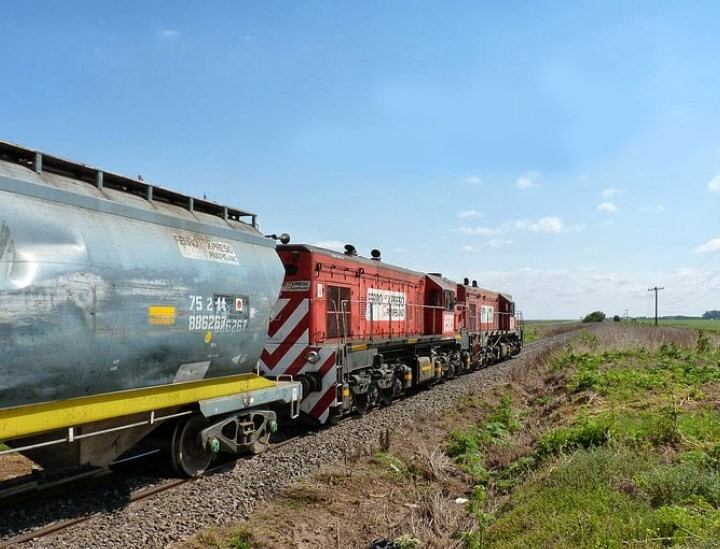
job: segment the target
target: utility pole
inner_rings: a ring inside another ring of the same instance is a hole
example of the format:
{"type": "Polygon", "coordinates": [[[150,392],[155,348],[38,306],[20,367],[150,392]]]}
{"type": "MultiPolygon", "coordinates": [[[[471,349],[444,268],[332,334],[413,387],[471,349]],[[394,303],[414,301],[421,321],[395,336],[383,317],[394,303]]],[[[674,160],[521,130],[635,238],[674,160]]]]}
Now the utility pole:
{"type": "Polygon", "coordinates": [[[658,292],[665,289],[663,288],[665,287],[658,287],[656,286],[647,290],[650,292],[655,292],[655,318],[654,325],[658,327],[658,292]]]}

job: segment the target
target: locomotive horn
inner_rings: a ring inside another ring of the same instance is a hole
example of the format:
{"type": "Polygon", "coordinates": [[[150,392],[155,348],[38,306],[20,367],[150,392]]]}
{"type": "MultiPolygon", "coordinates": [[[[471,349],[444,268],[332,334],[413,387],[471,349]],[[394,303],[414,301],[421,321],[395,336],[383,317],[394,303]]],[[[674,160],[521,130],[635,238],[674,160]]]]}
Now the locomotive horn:
{"type": "Polygon", "coordinates": [[[265,237],[274,240],[278,240],[283,244],[287,244],[290,242],[291,238],[289,234],[287,233],[282,233],[281,235],[273,234],[265,235],[265,237]]]}
{"type": "Polygon", "coordinates": [[[469,278],[465,277],[463,281],[463,283],[466,287],[467,286],[471,283],[470,282],[469,278]]]}
{"type": "Polygon", "coordinates": [[[371,252],[371,257],[373,260],[380,261],[381,259],[381,254],[380,250],[376,249],[372,249],[371,252]]]}
{"type": "Polygon", "coordinates": [[[356,248],[351,244],[347,244],[344,246],[345,250],[345,255],[352,256],[357,256],[358,254],[356,248]]]}

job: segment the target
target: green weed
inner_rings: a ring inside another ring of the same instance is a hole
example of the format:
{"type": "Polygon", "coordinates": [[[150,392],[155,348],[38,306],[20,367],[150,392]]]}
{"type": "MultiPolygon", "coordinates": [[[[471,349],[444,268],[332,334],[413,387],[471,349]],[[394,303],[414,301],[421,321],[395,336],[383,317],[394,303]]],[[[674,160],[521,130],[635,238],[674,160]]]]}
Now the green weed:
{"type": "Polygon", "coordinates": [[[228,539],[228,544],[231,549],[252,549],[254,546],[253,541],[251,536],[248,532],[244,531],[240,531],[231,536],[229,540],[228,539]]]}
{"type": "Polygon", "coordinates": [[[378,451],[373,456],[374,461],[388,470],[395,474],[401,474],[405,469],[405,465],[399,458],[388,452],[378,451]]]}
{"type": "Polygon", "coordinates": [[[421,541],[409,534],[403,534],[394,540],[394,543],[397,549],[416,549],[421,547],[421,541]]]}
{"type": "Polygon", "coordinates": [[[681,463],[661,466],[652,470],[638,474],[634,479],[634,484],[654,508],[666,505],[686,503],[692,499],[699,497],[714,506],[720,505],[720,473],[709,467],[688,461],[681,463]]]}
{"type": "Polygon", "coordinates": [[[584,418],[576,425],[569,427],[560,427],[551,430],[538,441],[536,448],[536,453],[540,458],[582,448],[586,449],[601,446],[609,442],[611,423],[606,417],[592,419],[584,418]]]}

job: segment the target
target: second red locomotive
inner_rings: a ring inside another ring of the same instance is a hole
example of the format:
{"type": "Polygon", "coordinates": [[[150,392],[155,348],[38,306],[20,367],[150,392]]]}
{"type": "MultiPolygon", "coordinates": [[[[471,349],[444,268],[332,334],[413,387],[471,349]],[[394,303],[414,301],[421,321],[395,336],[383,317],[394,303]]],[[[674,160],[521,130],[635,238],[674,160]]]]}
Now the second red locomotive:
{"type": "Polygon", "coordinates": [[[522,331],[511,295],[485,290],[466,278],[461,285],[436,273],[422,273],[383,263],[378,250],[372,250],[372,258],[360,257],[353,246],[347,244],[345,254],[309,245],[279,245],[278,252],[285,268],[285,278],[259,366],[263,376],[279,378],[289,376],[302,382],[304,396],[300,409],[321,424],[352,411],[364,412],[370,407],[389,403],[409,389],[447,379],[463,372],[476,369],[519,353],[522,346],[522,331]]]}

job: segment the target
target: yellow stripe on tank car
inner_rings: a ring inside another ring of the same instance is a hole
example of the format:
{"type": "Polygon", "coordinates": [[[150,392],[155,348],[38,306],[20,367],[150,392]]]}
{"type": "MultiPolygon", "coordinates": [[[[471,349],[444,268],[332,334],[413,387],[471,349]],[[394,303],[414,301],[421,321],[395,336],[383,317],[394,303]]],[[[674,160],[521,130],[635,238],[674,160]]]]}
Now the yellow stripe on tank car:
{"type": "Polygon", "coordinates": [[[148,307],[148,320],[151,325],[171,325],[175,324],[176,318],[176,308],[173,306],[152,305],[148,307]]]}
{"type": "Polygon", "coordinates": [[[203,400],[237,394],[276,386],[274,381],[249,373],[233,376],[202,380],[191,382],[137,389],[5,409],[0,409],[0,440],[9,440],[35,434],[128,415],[193,403],[203,400]]]}

